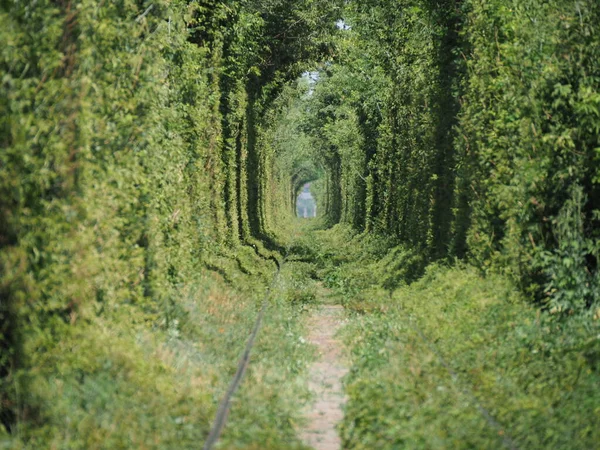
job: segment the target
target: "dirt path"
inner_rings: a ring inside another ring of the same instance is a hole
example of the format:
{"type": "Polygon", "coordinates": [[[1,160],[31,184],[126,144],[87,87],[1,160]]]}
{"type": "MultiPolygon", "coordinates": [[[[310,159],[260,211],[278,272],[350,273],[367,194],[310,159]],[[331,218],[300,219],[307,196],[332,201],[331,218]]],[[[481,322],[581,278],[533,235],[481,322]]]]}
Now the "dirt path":
{"type": "Polygon", "coordinates": [[[315,394],[315,401],[305,413],[308,423],[307,427],[300,434],[302,441],[318,450],[339,450],[341,446],[341,440],[338,434],[336,427],[343,417],[342,405],[345,401],[341,380],[347,371],[342,358],[342,345],[334,336],[342,325],[343,315],[343,308],[338,305],[324,305],[314,312],[308,323],[309,333],[308,340],[318,347],[319,358],[310,369],[309,387],[315,394]]]}

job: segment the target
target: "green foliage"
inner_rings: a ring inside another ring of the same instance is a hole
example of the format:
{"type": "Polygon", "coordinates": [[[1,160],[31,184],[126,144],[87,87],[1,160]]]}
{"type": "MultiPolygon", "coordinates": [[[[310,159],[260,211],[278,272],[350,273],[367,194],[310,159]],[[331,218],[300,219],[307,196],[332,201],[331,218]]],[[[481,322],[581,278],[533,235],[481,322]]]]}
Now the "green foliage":
{"type": "MultiPolygon", "coordinates": [[[[539,310],[529,303],[507,276],[484,274],[474,267],[460,262],[453,268],[434,263],[416,274],[419,280],[407,285],[415,257],[391,240],[371,234],[357,234],[347,225],[338,225],[329,230],[313,232],[317,273],[330,290],[329,297],[344,304],[348,313],[348,324],[342,331],[350,358],[350,371],[344,382],[348,400],[340,430],[345,448],[499,448],[505,445],[521,448],[595,448],[599,437],[597,432],[600,343],[598,322],[579,314],[563,317],[539,310]],[[402,280],[392,286],[390,280],[402,280]]],[[[573,198],[569,213],[577,209],[577,198],[573,198]]]]}
{"type": "Polygon", "coordinates": [[[315,275],[312,264],[303,262],[290,262],[285,265],[284,270],[283,277],[286,281],[285,290],[283,298],[292,305],[298,307],[302,310],[305,310],[317,303],[317,289],[314,281],[310,277],[315,275]]]}
{"type": "MultiPolygon", "coordinates": [[[[182,338],[186,358],[192,358],[191,342],[179,336],[190,309],[185,298],[191,286],[208,284],[206,273],[215,272],[238,290],[264,287],[281,255],[269,233],[265,207],[276,195],[269,175],[273,152],[264,139],[265,122],[282,87],[300,74],[303,65],[329,52],[330,37],[335,28],[337,2],[300,2],[291,7],[284,2],[218,1],[99,2],[81,0],[70,2],[3,2],[0,11],[0,231],[0,431],[15,436],[11,444],[34,448],[52,447],[71,448],[151,446],[158,448],[199,444],[225,380],[213,374],[185,393],[198,404],[183,399],[176,388],[186,376],[195,379],[199,363],[179,374],[179,360],[157,356],[165,341],[182,338]]],[[[275,448],[282,432],[289,438],[291,425],[271,428],[263,426],[275,448]]],[[[218,371],[240,348],[232,348],[203,369],[218,371]]],[[[230,317],[241,335],[254,311],[239,305],[246,318],[230,317]]],[[[215,348],[228,345],[214,335],[199,335],[198,339],[214,340],[215,348]]],[[[273,415],[283,400],[276,397],[264,412],[273,415]]],[[[284,360],[273,356],[268,364],[281,364],[284,360]]],[[[235,442],[250,446],[247,436],[235,442]]]]}
{"type": "Polygon", "coordinates": [[[326,223],[346,222],[357,230],[389,235],[425,263],[466,257],[481,269],[508,274],[531,299],[547,305],[550,290],[561,311],[595,311],[598,226],[598,161],[600,110],[598,105],[600,40],[596,27],[600,12],[597,1],[556,1],[470,0],[451,2],[369,0],[365,2],[348,2],[344,11],[345,29],[340,31],[337,57],[322,66],[314,89],[305,101],[301,130],[314,148],[314,157],[326,172],[326,223]],[[566,238],[556,223],[566,220],[563,211],[576,189],[581,189],[580,223],[569,222],[579,236],[566,238]],[[579,240],[579,248],[566,249],[566,240],[579,240]],[[570,267],[563,267],[568,258],[574,258],[570,267]]]}
{"type": "Polygon", "coordinates": [[[597,311],[591,307],[596,307],[600,304],[598,296],[600,291],[599,278],[599,272],[591,272],[587,266],[587,258],[597,259],[599,255],[597,241],[586,236],[584,232],[582,206],[585,202],[581,188],[575,187],[573,191],[573,197],[566,201],[554,222],[554,235],[558,241],[557,248],[551,252],[547,251],[541,255],[542,260],[541,265],[545,270],[549,281],[545,287],[548,305],[551,313],[582,313],[589,312],[596,319],[600,318],[597,311]]]}
{"type": "MultiPolygon", "coordinates": [[[[597,186],[593,180],[597,169],[596,150],[599,136],[587,105],[598,90],[598,52],[600,40],[593,24],[597,22],[599,10],[596,2],[508,2],[468,2],[466,27],[463,33],[468,42],[469,56],[467,63],[469,76],[465,83],[464,103],[460,116],[460,137],[457,143],[465,157],[465,174],[472,180],[462,188],[471,191],[472,222],[468,238],[474,260],[483,265],[501,268],[527,289],[533,289],[541,297],[541,286],[548,283],[548,265],[542,271],[536,263],[539,250],[554,252],[562,239],[551,224],[556,221],[566,202],[579,185],[584,193],[582,239],[595,239],[595,212],[598,208],[597,186]],[[586,119],[579,115],[585,110],[586,119]]],[[[573,265],[584,264],[579,255],[573,265]]]]}
{"type": "Polygon", "coordinates": [[[347,306],[350,322],[343,331],[351,361],[350,372],[345,381],[348,398],[341,433],[346,448],[366,449],[375,448],[498,448],[509,441],[519,448],[594,448],[599,437],[594,425],[597,420],[600,344],[598,323],[578,314],[565,319],[537,309],[527,302],[507,277],[498,275],[483,276],[474,267],[461,264],[453,268],[432,264],[418,281],[392,289],[384,289],[383,285],[398,274],[404,275],[413,262],[406,252],[389,242],[366,235],[352,237],[348,229],[338,228],[316,234],[320,250],[329,253],[321,269],[334,297],[347,306]],[[389,261],[400,261],[404,264],[390,265],[389,261]]]}
{"type": "Polygon", "coordinates": [[[284,0],[116,2],[5,2],[0,7],[0,364],[0,430],[14,447],[68,447],[195,446],[204,434],[224,381],[218,377],[239,349],[233,345],[249,326],[257,297],[246,303],[237,295],[263,289],[287,248],[297,258],[283,273],[256,367],[225,445],[276,448],[293,441],[294,408],[288,398],[307,394],[297,385],[271,396],[259,383],[265,376],[282,385],[300,376],[311,351],[297,345],[302,314],[322,292],[318,277],[347,308],[365,315],[354,324],[367,336],[356,344],[356,368],[349,382],[351,401],[344,436],[349,447],[393,445],[494,447],[499,441],[476,412],[405,318],[406,311],[452,362],[466,386],[477,386],[476,398],[529,447],[566,447],[599,438],[582,417],[592,418],[598,363],[599,276],[600,38],[600,4],[595,0],[334,1],[284,0]],[[290,220],[299,188],[311,180],[324,226],[335,225],[330,232],[316,232],[319,242],[296,240],[304,226],[290,220]],[[388,292],[419,279],[429,263],[464,258],[493,277],[481,280],[472,268],[430,269],[423,280],[389,298],[388,292]],[[223,300],[225,317],[189,290],[232,288],[223,300]],[[492,352],[484,340],[500,342],[496,360],[500,379],[481,361],[492,352]],[[511,282],[546,310],[539,317],[513,292],[511,282]],[[396,390],[398,376],[416,382],[396,390]],[[429,420],[442,407],[451,414],[429,420]],[[429,395],[435,386],[441,387],[439,398],[429,395]],[[232,333],[216,331],[229,322],[232,333]],[[273,350],[284,334],[280,355],[273,350]],[[334,25],[343,14],[345,26],[334,25]]]}
{"type": "Polygon", "coordinates": [[[318,232],[320,246],[317,258],[319,269],[318,274],[323,280],[326,287],[333,289],[341,296],[340,302],[349,309],[363,311],[371,309],[370,301],[379,295],[374,295],[414,281],[423,274],[425,261],[420,254],[402,246],[397,246],[395,241],[386,236],[367,233],[358,234],[347,225],[339,224],[326,231],[318,232]]]}
{"type": "Polygon", "coordinates": [[[30,7],[22,4],[8,4],[2,15],[3,46],[2,133],[2,267],[3,305],[10,307],[11,334],[3,337],[13,355],[3,365],[2,406],[7,408],[5,426],[29,416],[29,408],[37,409],[36,400],[25,395],[15,398],[15,383],[23,393],[31,392],[26,374],[38,365],[38,354],[54,347],[71,326],[85,325],[118,312],[125,305],[135,305],[141,317],[168,329],[181,282],[198,270],[208,241],[219,234],[218,226],[209,220],[209,201],[218,193],[209,189],[212,174],[203,170],[215,147],[209,143],[216,139],[218,116],[212,113],[215,98],[210,73],[211,59],[206,48],[188,43],[181,4],[157,4],[145,14],[132,3],[112,4],[99,8],[94,1],[54,6],[47,2],[30,7]],[[24,352],[14,351],[22,344],[24,352]]]}
{"type": "Polygon", "coordinates": [[[396,448],[402,445],[423,448],[500,448],[504,437],[509,438],[520,448],[594,448],[598,439],[596,427],[598,394],[598,327],[580,318],[561,323],[527,305],[507,280],[499,277],[482,278],[472,267],[450,269],[432,266],[420,281],[397,291],[382,303],[381,313],[355,317],[345,333],[352,351],[353,368],[347,382],[349,402],[342,430],[347,448],[396,448]],[[478,405],[486,409],[499,423],[499,428],[488,422],[478,409],[478,405]]]}

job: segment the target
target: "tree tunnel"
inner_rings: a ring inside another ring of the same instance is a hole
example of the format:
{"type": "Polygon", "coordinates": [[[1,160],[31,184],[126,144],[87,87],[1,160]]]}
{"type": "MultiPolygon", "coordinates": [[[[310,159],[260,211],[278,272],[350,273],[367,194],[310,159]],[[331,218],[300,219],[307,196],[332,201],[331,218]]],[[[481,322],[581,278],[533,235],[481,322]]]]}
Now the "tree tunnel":
{"type": "MultiPolygon", "coordinates": [[[[126,380],[129,372],[111,372],[121,357],[137,376],[147,370],[165,382],[154,389],[139,375],[143,392],[166,391],[178,371],[168,364],[186,349],[168,347],[181,331],[176,325],[192,318],[212,330],[210,338],[224,345],[232,336],[200,319],[228,311],[224,320],[244,320],[218,303],[223,291],[249,312],[258,303],[235,295],[262,290],[289,250],[286,240],[295,230],[298,198],[307,182],[317,203],[316,228],[346,227],[356,236],[382,241],[394,251],[386,262],[409,283],[425,273],[427,267],[470,264],[482,275],[507,277],[527,302],[561,320],[576,316],[588,325],[600,317],[600,162],[600,33],[600,3],[596,0],[294,0],[178,0],[138,1],[42,0],[33,2],[7,1],[0,5],[0,421],[3,431],[16,435],[21,423],[33,424],[32,442],[57,432],[64,405],[80,405],[77,414],[98,407],[104,396],[87,396],[99,385],[107,392],[114,387],[110,380],[126,380]],[[191,290],[213,303],[203,316],[194,309],[191,290]],[[94,341],[114,343],[117,358],[101,353],[111,346],[93,346],[94,341]],[[76,361],[67,359],[75,349],[92,356],[76,361]],[[61,371],[68,374],[68,388],[52,377],[61,371]],[[165,347],[155,347],[154,331],[165,338],[165,347]],[[162,372],[161,357],[173,372],[162,372]]],[[[153,416],[132,426],[158,430],[169,428],[153,416]]],[[[187,375],[192,390],[216,374],[187,375]]],[[[584,360],[598,360],[596,341],[588,340],[584,360]]],[[[183,412],[168,423],[185,429],[187,415],[183,412]]],[[[189,326],[190,337],[202,336],[203,330],[189,326]]],[[[397,285],[395,275],[386,280],[386,288],[397,285]]],[[[126,418],[126,405],[114,415],[126,418]]],[[[119,442],[113,448],[138,445],[119,442]]]]}

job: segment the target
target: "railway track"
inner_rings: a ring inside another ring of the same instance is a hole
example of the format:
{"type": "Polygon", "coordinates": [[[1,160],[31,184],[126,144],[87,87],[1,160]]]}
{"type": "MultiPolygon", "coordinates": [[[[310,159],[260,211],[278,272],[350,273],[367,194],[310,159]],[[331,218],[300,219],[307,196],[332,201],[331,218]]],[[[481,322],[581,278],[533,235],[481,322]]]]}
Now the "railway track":
{"type": "Polygon", "coordinates": [[[213,449],[215,444],[217,443],[226,424],[230,409],[232,400],[241,383],[250,362],[250,356],[261,327],[271,293],[275,284],[278,280],[283,266],[285,263],[285,259],[281,264],[277,264],[277,270],[268,288],[262,301],[261,307],[238,363],[235,375],[232,379],[226,392],[220,403],[210,431],[202,450],[208,450],[213,449]]]}

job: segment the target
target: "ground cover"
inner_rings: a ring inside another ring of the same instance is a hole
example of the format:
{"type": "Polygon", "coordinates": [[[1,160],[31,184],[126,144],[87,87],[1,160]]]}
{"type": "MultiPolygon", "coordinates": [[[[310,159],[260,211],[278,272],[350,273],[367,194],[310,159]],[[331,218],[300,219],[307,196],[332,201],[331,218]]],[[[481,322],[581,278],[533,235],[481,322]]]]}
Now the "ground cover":
{"type": "Polygon", "coordinates": [[[234,401],[228,423],[218,448],[245,449],[306,449],[295,432],[303,424],[302,406],[311,400],[307,382],[308,366],[315,359],[314,348],[307,340],[306,319],[315,302],[314,283],[305,275],[311,264],[291,260],[283,264],[281,271],[272,289],[264,320],[256,342],[246,376],[234,401]]]}
{"type": "MultiPolygon", "coordinates": [[[[151,309],[141,314],[139,305],[128,305],[64,334],[58,344],[34,355],[37,373],[28,375],[32,391],[26,393],[29,402],[40,406],[38,411],[26,410],[14,434],[0,437],[0,448],[23,449],[39,449],[198,448],[206,437],[218,405],[233,375],[238,360],[275,270],[275,264],[240,252],[237,261],[227,257],[215,258],[212,264],[217,271],[207,272],[179,289],[180,299],[171,313],[169,322],[148,327],[148,322],[156,319],[151,309]]],[[[252,356],[252,364],[234,401],[228,422],[218,448],[303,448],[294,432],[301,415],[297,399],[308,399],[309,395],[302,377],[313,355],[312,349],[303,339],[305,302],[297,296],[298,286],[296,263],[285,266],[270,295],[267,313],[252,356]]]]}
{"type": "Polygon", "coordinates": [[[452,268],[436,265],[428,267],[423,277],[409,286],[396,274],[410,275],[418,265],[402,248],[384,248],[391,242],[373,237],[355,235],[345,228],[318,233],[321,253],[328,256],[321,261],[320,274],[347,309],[350,321],[343,332],[351,360],[350,374],[345,381],[348,402],[341,431],[345,448],[357,449],[388,448],[565,448],[597,448],[600,438],[596,425],[600,419],[598,391],[600,344],[598,323],[576,317],[559,319],[528,304],[508,280],[500,276],[483,277],[479,271],[467,265],[458,265],[452,268]]]}

